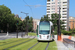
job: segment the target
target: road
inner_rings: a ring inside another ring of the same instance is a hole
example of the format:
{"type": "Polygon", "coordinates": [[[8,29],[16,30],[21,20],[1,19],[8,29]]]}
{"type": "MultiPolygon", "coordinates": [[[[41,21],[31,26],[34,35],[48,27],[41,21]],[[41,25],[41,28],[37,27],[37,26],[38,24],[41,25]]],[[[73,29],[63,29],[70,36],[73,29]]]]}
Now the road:
{"type": "MultiPolygon", "coordinates": [[[[17,33],[16,32],[10,33],[9,33],[7,37],[7,33],[0,33],[0,40],[3,40],[12,38],[16,38],[17,33]]],[[[19,32],[18,35],[18,37],[21,37],[22,33],[23,33],[24,36],[25,34],[25,32],[21,32],[19,32]]]]}

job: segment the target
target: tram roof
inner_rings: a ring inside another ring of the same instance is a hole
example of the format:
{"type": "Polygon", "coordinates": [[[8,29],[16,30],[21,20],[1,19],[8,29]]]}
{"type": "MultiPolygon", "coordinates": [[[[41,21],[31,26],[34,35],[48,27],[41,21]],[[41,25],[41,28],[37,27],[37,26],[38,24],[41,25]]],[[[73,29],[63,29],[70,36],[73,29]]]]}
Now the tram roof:
{"type": "Polygon", "coordinates": [[[40,22],[50,22],[51,27],[53,24],[51,21],[41,21],[37,22],[37,24],[38,26],[40,22]]]}

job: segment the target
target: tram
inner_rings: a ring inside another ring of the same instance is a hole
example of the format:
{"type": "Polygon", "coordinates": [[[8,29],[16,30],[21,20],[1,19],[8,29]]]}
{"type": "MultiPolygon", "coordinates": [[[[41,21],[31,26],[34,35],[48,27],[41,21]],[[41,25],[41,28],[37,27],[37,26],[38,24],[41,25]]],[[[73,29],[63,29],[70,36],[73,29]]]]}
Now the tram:
{"type": "Polygon", "coordinates": [[[37,23],[37,31],[36,29],[37,35],[37,40],[40,41],[49,41],[54,40],[54,35],[52,34],[53,32],[53,23],[50,21],[41,21],[37,23]]]}

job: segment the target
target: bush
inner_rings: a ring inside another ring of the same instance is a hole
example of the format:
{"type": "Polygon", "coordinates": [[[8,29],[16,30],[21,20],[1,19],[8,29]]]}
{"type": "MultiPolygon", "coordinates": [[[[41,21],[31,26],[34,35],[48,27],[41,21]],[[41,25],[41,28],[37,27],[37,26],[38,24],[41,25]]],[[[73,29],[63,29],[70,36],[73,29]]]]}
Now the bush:
{"type": "Polygon", "coordinates": [[[53,34],[56,35],[57,35],[57,31],[54,31],[53,34]]]}
{"type": "Polygon", "coordinates": [[[65,35],[69,34],[68,33],[68,31],[62,30],[61,32],[65,35]]]}
{"type": "Polygon", "coordinates": [[[68,31],[62,30],[61,32],[65,35],[71,35],[72,33],[72,31],[68,31]]]}

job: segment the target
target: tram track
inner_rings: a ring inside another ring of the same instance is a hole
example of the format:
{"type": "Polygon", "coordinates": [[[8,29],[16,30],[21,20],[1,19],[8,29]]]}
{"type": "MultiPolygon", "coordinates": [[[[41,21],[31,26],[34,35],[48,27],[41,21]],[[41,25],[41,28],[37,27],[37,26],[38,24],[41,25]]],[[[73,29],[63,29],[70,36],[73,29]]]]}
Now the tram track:
{"type": "Polygon", "coordinates": [[[7,48],[6,48],[2,50],[6,50],[13,47],[20,45],[29,41],[33,40],[35,37],[33,38],[28,40],[20,43],[7,48]]]}
{"type": "Polygon", "coordinates": [[[38,42],[32,46],[27,50],[29,50],[38,44],[40,42],[38,42]]]}
{"type": "Polygon", "coordinates": [[[9,43],[7,43],[0,45],[1,46],[9,44],[16,42],[23,40],[25,39],[21,39],[19,40],[13,41],[9,43]]]}
{"type": "MultiPolygon", "coordinates": [[[[37,43],[32,46],[29,48],[27,49],[30,50],[31,49],[39,43],[38,41],[37,43]]],[[[49,45],[49,41],[45,49],[46,50],[47,50],[49,45]]]]}
{"type": "Polygon", "coordinates": [[[20,39],[19,41],[19,39],[15,41],[10,42],[5,44],[0,45],[1,46],[13,43],[23,40],[27,39],[28,38],[32,36],[30,36],[24,39],[20,39]]]}
{"type": "Polygon", "coordinates": [[[45,49],[46,50],[47,50],[49,45],[49,41],[45,49]]]}

